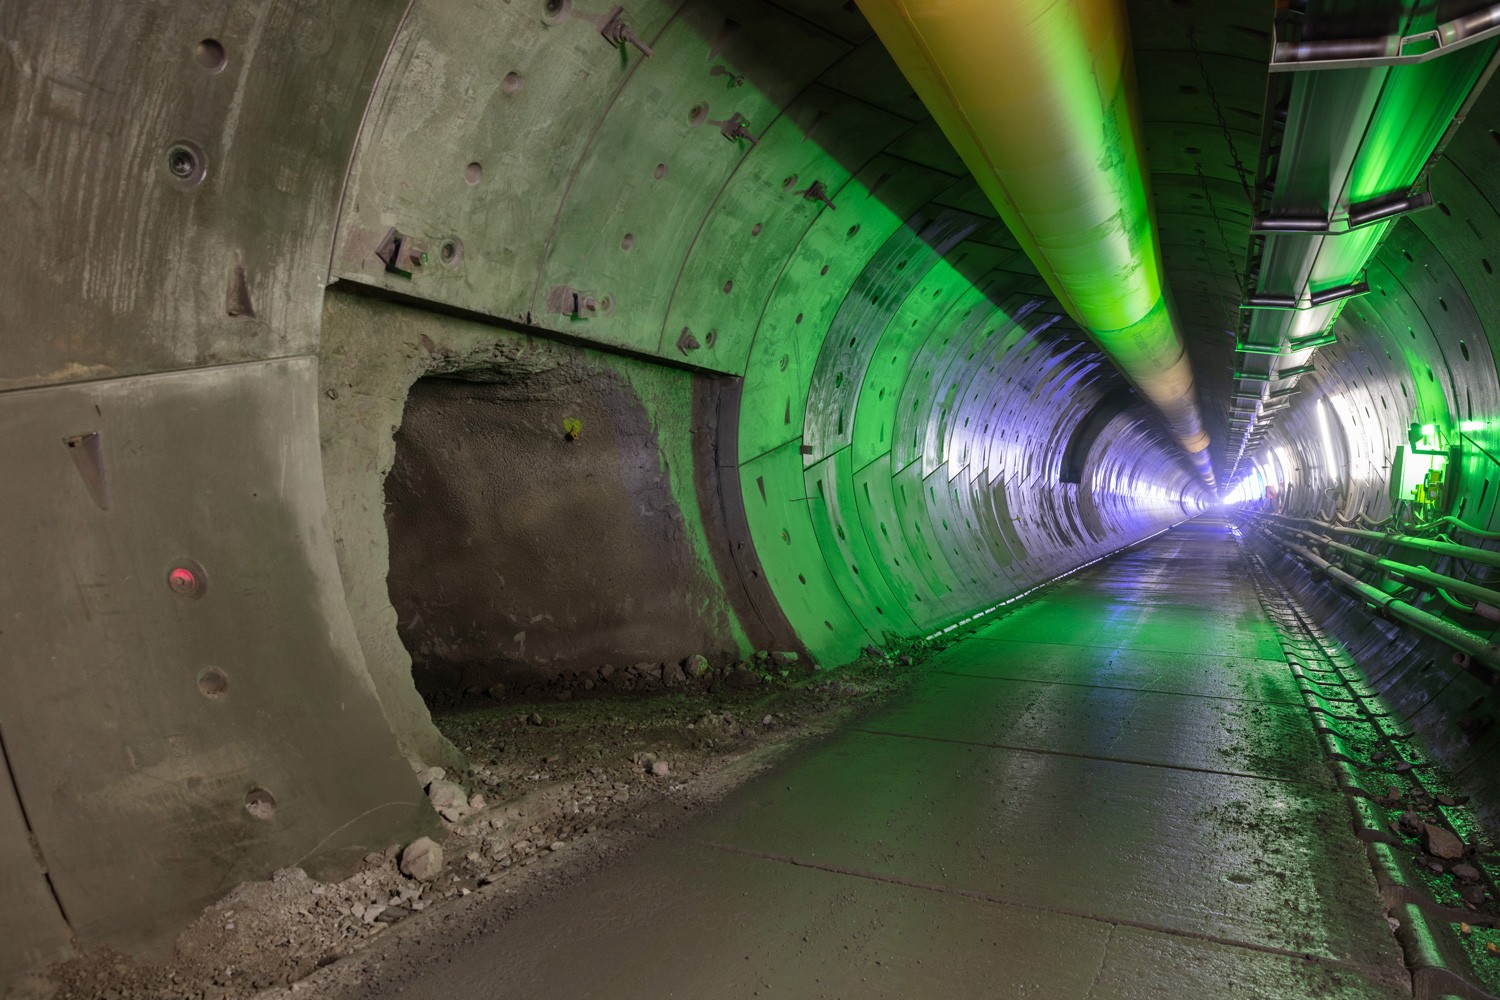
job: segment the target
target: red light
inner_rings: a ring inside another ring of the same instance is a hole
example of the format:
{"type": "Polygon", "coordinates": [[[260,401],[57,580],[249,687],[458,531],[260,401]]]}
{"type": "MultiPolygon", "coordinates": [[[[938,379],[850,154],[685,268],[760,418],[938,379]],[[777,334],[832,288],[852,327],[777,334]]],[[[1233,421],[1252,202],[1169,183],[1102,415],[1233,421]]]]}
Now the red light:
{"type": "Polygon", "coordinates": [[[191,594],[198,588],[198,579],[192,571],[184,567],[177,567],[170,571],[168,581],[171,588],[176,592],[182,594],[191,594]]]}

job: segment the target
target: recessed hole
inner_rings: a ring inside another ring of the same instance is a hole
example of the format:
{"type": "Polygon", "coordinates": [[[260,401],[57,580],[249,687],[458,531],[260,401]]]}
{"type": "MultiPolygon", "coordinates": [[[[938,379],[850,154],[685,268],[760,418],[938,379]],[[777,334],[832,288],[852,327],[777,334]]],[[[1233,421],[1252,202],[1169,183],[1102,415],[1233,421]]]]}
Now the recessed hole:
{"type": "Polygon", "coordinates": [[[275,816],[277,805],[275,797],[268,790],[261,788],[255,788],[246,793],[244,800],[244,806],[246,810],[253,818],[264,821],[272,820],[275,816]]]}
{"type": "Polygon", "coordinates": [[[195,48],[195,57],[199,64],[211,73],[218,73],[223,69],[227,61],[226,51],[221,43],[214,39],[210,38],[199,42],[195,48]]]}
{"type": "Polygon", "coordinates": [[[569,12],[571,5],[570,0],[545,0],[543,18],[547,24],[558,24],[565,20],[569,12]]]}
{"type": "Polygon", "coordinates": [[[198,677],[197,684],[200,691],[203,695],[212,699],[217,699],[226,695],[229,687],[229,679],[224,671],[216,667],[210,667],[202,671],[198,677]]]}
{"type": "Polygon", "coordinates": [[[169,146],[166,157],[166,167],[171,177],[185,187],[192,187],[201,183],[207,173],[206,156],[200,146],[192,142],[182,141],[169,146]]]}
{"type": "Polygon", "coordinates": [[[804,317],[803,313],[799,313],[795,316],[794,323],[799,324],[803,322],[804,317]]]}
{"type": "Polygon", "coordinates": [[[634,245],[635,240],[633,234],[627,232],[622,238],[620,242],[621,251],[630,251],[634,245]]]}
{"type": "Polygon", "coordinates": [[[657,180],[663,180],[667,174],[667,166],[663,163],[659,163],[654,170],[654,178],[657,180]]]}
{"type": "Polygon", "coordinates": [[[763,230],[763,224],[757,223],[752,227],[751,232],[752,238],[760,235],[763,230]]]}
{"type": "Polygon", "coordinates": [[[1493,269],[1491,263],[1486,259],[1481,259],[1481,263],[1484,270],[1487,274],[1493,274],[1493,269]]]}
{"type": "Polygon", "coordinates": [[[465,168],[464,174],[466,183],[472,186],[479,184],[483,176],[483,166],[478,162],[471,162],[465,168]]]}
{"type": "Polygon", "coordinates": [[[712,348],[716,344],[717,336],[716,330],[710,329],[705,336],[705,347],[712,348]]]}
{"type": "Polygon", "coordinates": [[[829,270],[829,266],[826,264],[821,267],[820,273],[821,276],[826,276],[829,270]]]}
{"type": "Polygon", "coordinates": [[[796,184],[798,177],[796,174],[791,174],[786,177],[783,182],[783,191],[790,191],[796,184]]]}
{"type": "Polygon", "coordinates": [[[1184,152],[1192,156],[1200,155],[1202,151],[1199,147],[1188,146],[1184,148],[1184,152]]]}
{"type": "Polygon", "coordinates": [[[1465,342],[1461,340],[1459,343],[1460,349],[1464,359],[1467,361],[1470,359],[1470,353],[1465,342]]]}
{"type": "Polygon", "coordinates": [[[463,255],[463,244],[456,236],[442,241],[439,247],[439,257],[442,263],[451,267],[456,266],[461,262],[463,255]]]}
{"type": "Polygon", "coordinates": [[[1451,216],[1451,211],[1445,203],[1438,202],[1437,207],[1444,216],[1451,216]]]}
{"type": "Polygon", "coordinates": [[[722,287],[723,294],[729,294],[733,288],[733,280],[726,280],[722,287]]]}
{"type": "Polygon", "coordinates": [[[696,104],[689,110],[688,117],[689,125],[696,126],[700,125],[707,120],[709,112],[709,107],[707,103],[701,102],[696,104]]]}
{"type": "Polygon", "coordinates": [[[1414,262],[1414,259],[1410,253],[1410,252],[1403,248],[1401,251],[1402,256],[1409,262],[1414,262]]]}
{"type": "Polygon", "coordinates": [[[167,586],[175,593],[185,598],[196,599],[202,597],[207,588],[207,575],[202,565],[191,559],[183,559],[172,565],[167,574],[167,586]]]}
{"type": "Polygon", "coordinates": [[[508,94],[515,94],[521,90],[524,82],[521,74],[512,70],[506,74],[502,82],[502,90],[508,94]]]}
{"type": "Polygon", "coordinates": [[[847,231],[847,237],[851,238],[858,234],[860,230],[860,226],[856,224],[850,227],[847,231]]]}
{"type": "Polygon", "coordinates": [[[1439,302],[1440,307],[1445,311],[1447,311],[1448,307],[1444,299],[1440,297],[1439,302]]]}

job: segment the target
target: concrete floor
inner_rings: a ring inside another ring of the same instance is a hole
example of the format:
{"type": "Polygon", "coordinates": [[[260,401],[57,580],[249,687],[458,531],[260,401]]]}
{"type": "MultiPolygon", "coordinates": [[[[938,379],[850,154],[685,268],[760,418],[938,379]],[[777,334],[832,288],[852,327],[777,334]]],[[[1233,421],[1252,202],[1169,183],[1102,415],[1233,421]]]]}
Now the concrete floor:
{"type": "Polygon", "coordinates": [[[1368,869],[1237,545],[1222,523],[1199,520],[1073,579],[937,657],[911,697],[868,718],[742,788],[710,817],[512,920],[404,987],[405,996],[610,998],[881,997],[1187,998],[1410,997],[1410,985],[1368,869]]]}

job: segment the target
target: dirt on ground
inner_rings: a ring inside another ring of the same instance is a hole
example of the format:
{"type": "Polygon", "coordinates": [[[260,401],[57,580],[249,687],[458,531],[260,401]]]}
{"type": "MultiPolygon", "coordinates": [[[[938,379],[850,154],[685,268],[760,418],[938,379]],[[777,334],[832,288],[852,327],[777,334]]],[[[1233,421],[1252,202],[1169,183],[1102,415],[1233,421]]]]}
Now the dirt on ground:
{"type": "Polygon", "coordinates": [[[7,1000],[243,1000],[255,997],[307,997],[347,987],[403,951],[401,940],[475,934],[536,897],[585,877],[643,842],[679,825],[800,743],[824,733],[903,688],[910,676],[911,656],[892,658],[871,649],[861,661],[840,671],[815,674],[787,658],[707,671],[671,688],[638,683],[633,691],[534,688],[516,700],[477,702],[434,718],[442,732],[468,757],[469,770],[459,774],[413,764],[447,831],[432,844],[393,844],[340,882],[318,882],[296,867],[277,871],[268,880],[241,884],[179,934],[171,955],[157,961],[99,950],[35,974],[6,992],[7,1000]]]}

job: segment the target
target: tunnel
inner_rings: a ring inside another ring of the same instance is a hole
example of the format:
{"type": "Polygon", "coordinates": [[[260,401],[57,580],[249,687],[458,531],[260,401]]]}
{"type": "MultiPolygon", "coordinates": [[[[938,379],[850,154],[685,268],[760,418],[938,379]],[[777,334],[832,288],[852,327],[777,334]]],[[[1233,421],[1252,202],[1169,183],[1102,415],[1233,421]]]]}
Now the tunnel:
{"type": "MultiPolygon", "coordinates": [[[[13,250],[0,274],[5,518],[0,637],[0,988],[18,997],[247,997],[291,985],[375,997],[352,947],[281,975],[129,988],[77,973],[109,955],[156,963],[247,886],[292,876],[331,886],[378,862],[400,879],[412,844],[466,844],[457,815],[488,809],[475,748],[544,737],[554,711],[646,712],[702,696],[761,706],[775,692],[894,690],[887,700],[805,740],[698,811],[667,864],[650,842],[452,953],[515,969],[514,989],[536,995],[665,995],[1450,996],[1500,996],[1500,728],[1495,727],[1500,614],[1500,277],[1500,5],[1478,0],[632,0],[624,6],[586,0],[21,0],[0,6],[0,208],[13,250]],[[677,922],[725,945],[694,964],[629,929],[677,922]],[[947,868],[897,861],[902,839],[989,845],[947,868]],[[556,927],[577,925],[596,957],[548,953],[556,927]],[[1070,939],[1090,972],[1076,983],[1045,955],[1070,939]],[[508,737],[475,735],[482,712],[516,727],[508,737]],[[810,936],[779,937],[822,905],[810,936]]],[[[408,970],[407,995],[514,995],[492,983],[408,970]]],[[[637,753],[629,767],[670,790],[677,773],[637,753]]],[[[477,876],[459,896],[472,911],[504,895],[477,876]]]]}

